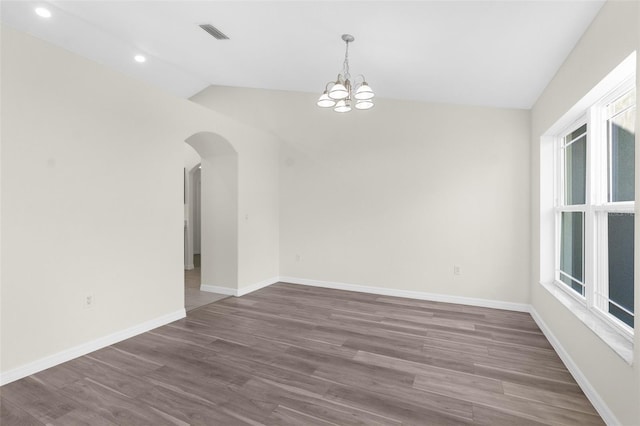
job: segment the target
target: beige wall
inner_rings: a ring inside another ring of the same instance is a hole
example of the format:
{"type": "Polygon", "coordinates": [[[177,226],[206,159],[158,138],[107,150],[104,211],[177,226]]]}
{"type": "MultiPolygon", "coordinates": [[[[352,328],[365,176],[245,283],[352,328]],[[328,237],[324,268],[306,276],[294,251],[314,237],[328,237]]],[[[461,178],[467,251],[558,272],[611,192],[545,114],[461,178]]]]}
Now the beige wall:
{"type": "Polygon", "coordinates": [[[32,37],[3,26],[2,30],[1,193],[1,372],[5,374],[39,360],[166,315],[178,313],[183,309],[183,145],[186,138],[199,131],[215,132],[227,139],[238,153],[238,216],[250,218],[238,222],[238,280],[228,285],[238,288],[278,276],[278,146],[274,138],[185,100],[181,100],[32,37]],[[86,295],[94,296],[94,306],[87,310],[82,304],[86,295]]]}
{"type": "Polygon", "coordinates": [[[430,104],[379,99],[374,109],[342,115],[315,107],[316,95],[290,92],[220,87],[210,87],[191,99],[215,110],[276,134],[282,141],[280,188],[280,276],[520,303],[528,303],[529,245],[529,111],[430,104]],[[461,266],[461,275],[453,276],[454,264],[461,266]]]}
{"type": "MultiPolygon", "coordinates": [[[[633,366],[629,365],[612,350],[540,285],[540,136],[638,46],[638,2],[608,1],[537,102],[532,111],[531,177],[532,187],[532,234],[531,263],[532,267],[531,288],[531,301],[533,306],[562,344],[569,355],[621,424],[630,425],[638,424],[640,417],[639,401],[640,397],[640,350],[640,332],[635,334],[635,356],[633,366]]],[[[636,268],[636,310],[639,305],[638,299],[639,289],[638,268],[636,268]]],[[[636,249],[636,264],[640,264],[640,251],[636,249]]],[[[636,214],[636,229],[640,229],[638,219],[636,214]]],[[[640,183],[636,183],[636,191],[640,190],[640,183]]]]}

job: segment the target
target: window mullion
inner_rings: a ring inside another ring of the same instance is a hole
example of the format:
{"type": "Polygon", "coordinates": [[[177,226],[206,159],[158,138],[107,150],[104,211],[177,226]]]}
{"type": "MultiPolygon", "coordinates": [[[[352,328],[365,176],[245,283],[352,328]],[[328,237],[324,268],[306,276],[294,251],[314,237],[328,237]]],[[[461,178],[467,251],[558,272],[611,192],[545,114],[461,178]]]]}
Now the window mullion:
{"type": "Polygon", "coordinates": [[[602,206],[606,204],[610,193],[609,180],[607,175],[610,158],[607,141],[607,128],[603,108],[595,104],[588,110],[591,121],[591,131],[590,136],[592,152],[592,168],[591,179],[593,183],[591,206],[592,212],[590,226],[593,231],[592,245],[589,252],[592,257],[588,261],[592,267],[593,273],[587,287],[590,302],[588,306],[606,310],[606,300],[603,296],[608,294],[608,253],[606,249],[607,233],[606,212],[602,212],[602,206]]]}
{"type": "Polygon", "coordinates": [[[631,213],[635,213],[635,201],[626,201],[624,202],[607,203],[600,205],[596,205],[593,207],[595,211],[600,212],[608,212],[631,213]]]}
{"type": "Polygon", "coordinates": [[[587,120],[586,179],[585,186],[586,190],[585,205],[585,221],[584,268],[584,295],[587,307],[592,307],[594,303],[594,292],[593,288],[596,281],[597,267],[595,263],[597,258],[596,247],[596,239],[595,214],[594,205],[598,199],[599,184],[598,179],[594,179],[598,171],[598,163],[597,165],[598,154],[594,136],[598,126],[593,127],[597,121],[592,108],[587,112],[586,122],[587,120]]]}
{"type": "Polygon", "coordinates": [[[590,206],[584,205],[571,205],[567,206],[561,206],[556,208],[557,213],[558,212],[586,212],[589,207],[590,206]]]}
{"type": "Polygon", "coordinates": [[[558,272],[560,269],[561,222],[561,206],[564,206],[564,191],[563,189],[565,184],[564,179],[564,164],[565,160],[564,155],[564,138],[557,137],[555,141],[554,158],[555,163],[554,172],[554,188],[555,192],[554,197],[555,219],[555,230],[554,253],[554,274],[556,281],[558,278],[558,272]]]}
{"type": "Polygon", "coordinates": [[[598,220],[597,224],[598,228],[598,249],[597,264],[598,272],[596,284],[594,289],[595,307],[606,313],[608,310],[609,289],[608,264],[608,252],[606,243],[608,240],[608,230],[607,221],[608,217],[607,212],[599,212],[597,216],[598,220]]]}

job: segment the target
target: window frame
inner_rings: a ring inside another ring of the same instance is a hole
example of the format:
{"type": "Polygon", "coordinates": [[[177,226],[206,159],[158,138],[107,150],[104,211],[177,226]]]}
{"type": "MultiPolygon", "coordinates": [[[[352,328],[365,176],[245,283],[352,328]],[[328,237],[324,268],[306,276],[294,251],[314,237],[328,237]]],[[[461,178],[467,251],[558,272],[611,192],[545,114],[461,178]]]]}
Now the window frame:
{"type": "Polygon", "coordinates": [[[554,262],[553,284],[597,317],[609,325],[627,340],[633,341],[634,329],[609,312],[608,251],[608,213],[630,213],[635,215],[635,201],[608,201],[611,193],[609,175],[611,158],[610,151],[608,121],[616,115],[607,114],[607,106],[635,88],[635,73],[621,80],[619,84],[594,103],[583,109],[576,119],[553,134],[553,168],[554,262]],[[566,205],[566,148],[576,141],[581,135],[566,145],[566,137],[586,124],[585,204],[566,205]],[[583,212],[583,234],[582,283],[561,270],[562,212],[583,212]],[[560,280],[560,273],[583,285],[584,296],[580,294],[568,284],[560,280]]]}
{"type": "MultiPolygon", "coordinates": [[[[591,87],[585,87],[581,97],[572,98],[575,92],[566,93],[571,97],[558,99],[553,105],[565,104],[566,109],[555,111],[555,120],[549,121],[547,129],[540,134],[539,143],[539,160],[537,165],[539,172],[537,186],[539,210],[537,224],[538,229],[537,260],[538,283],[542,291],[553,300],[547,300],[551,303],[558,303],[579,322],[596,336],[627,364],[632,365],[634,358],[634,342],[616,328],[589,309],[575,298],[554,283],[556,241],[555,222],[556,190],[555,185],[557,136],[593,105],[601,100],[618,87],[620,83],[636,76],[636,51],[634,50],[616,66],[591,87]]],[[[541,112],[540,116],[534,117],[534,121],[551,117],[541,112]]],[[[640,317],[636,316],[635,321],[636,328],[640,329],[640,317]]],[[[636,260],[640,258],[637,252],[634,258],[634,265],[640,265],[636,260]]],[[[634,306],[636,312],[640,310],[640,306],[636,302],[634,306]]],[[[634,234],[640,233],[640,227],[635,227],[634,234]]],[[[636,217],[634,223],[640,223],[640,217],[636,217]]],[[[640,153],[636,153],[636,158],[640,157],[640,153]]],[[[637,193],[640,193],[640,188],[636,188],[637,193]]],[[[636,124],[640,127],[640,120],[636,124]]]]}
{"type": "Polygon", "coordinates": [[[574,121],[555,136],[554,141],[554,236],[555,243],[554,246],[554,283],[563,291],[583,305],[588,306],[586,297],[587,291],[586,283],[587,279],[586,256],[587,239],[586,226],[587,221],[586,214],[586,208],[589,203],[589,188],[588,190],[589,179],[586,179],[585,186],[585,204],[569,205],[565,203],[565,175],[566,160],[565,155],[566,149],[569,145],[565,144],[565,140],[566,136],[574,132],[584,125],[587,125],[586,136],[587,153],[586,168],[587,177],[589,173],[589,124],[586,115],[582,114],[579,118],[574,121]],[[583,218],[583,282],[581,283],[561,270],[561,225],[563,212],[583,212],[583,218]],[[560,280],[559,275],[563,274],[582,285],[584,290],[585,296],[579,294],[568,285],[560,280]]]}

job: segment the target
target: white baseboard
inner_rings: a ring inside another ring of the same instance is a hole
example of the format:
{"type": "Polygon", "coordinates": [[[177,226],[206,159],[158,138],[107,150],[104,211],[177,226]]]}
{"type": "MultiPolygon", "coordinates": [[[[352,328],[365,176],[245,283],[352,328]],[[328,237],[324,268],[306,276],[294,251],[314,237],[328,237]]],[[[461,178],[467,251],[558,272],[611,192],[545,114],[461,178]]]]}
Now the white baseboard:
{"type": "Polygon", "coordinates": [[[201,285],[200,288],[201,291],[211,292],[239,297],[268,286],[276,283],[280,281],[280,277],[274,277],[269,279],[247,286],[237,289],[228,287],[224,287],[208,285],[201,285]]]}
{"type": "Polygon", "coordinates": [[[619,425],[621,424],[598,393],[578,367],[548,326],[537,312],[533,306],[530,306],[530,313],[532,317],[558,354],[561,359],[576,381],[596,410],[604,420],[607,425],[619,425]]]}
{"type": "Polygon", "coordinates": [[[313,280],[284,276],[279,280],[288,283],[319,287],[343,290],[360,292],[390,296],[432,301],[450,303],[461,304],[484,307],[522,312],[529,312],[530,305],[526,304],[502,301],[466,297],[432,293],[376,287],[365,286],[345,283],[313,280]]]}
{"type": "Polygon", "coordinates": [[[135,336],[185,317],[186,315],[184,308],[174,312],[142,323],[126,329],[91,341],[71,348],[46,357],[0,374],[0,386],[4,385],[60,364],[135,336]]]}
{"type": "Polygon", "coordinates": [[[263,288],[271,285],[276,283],[280,281],[280,277],[272,277],[272,278],[238,289],[236,296],[242,296],[263,288]]]}
{"type": "Polygon", "coordinates": [[[187,264],[189,265],[185,265],[184,269],[187,270],[191,270],[195,269],[195,266],[192,264],[187,264]]]}
{"type": "Polygon", "coordinates": [[[202,291],[216,293],[220,294],[236,296],[237,290],[233,288],[228,287],[224,287],[209,285],[202,284],[200,287],[201,292],[202,291]]]}

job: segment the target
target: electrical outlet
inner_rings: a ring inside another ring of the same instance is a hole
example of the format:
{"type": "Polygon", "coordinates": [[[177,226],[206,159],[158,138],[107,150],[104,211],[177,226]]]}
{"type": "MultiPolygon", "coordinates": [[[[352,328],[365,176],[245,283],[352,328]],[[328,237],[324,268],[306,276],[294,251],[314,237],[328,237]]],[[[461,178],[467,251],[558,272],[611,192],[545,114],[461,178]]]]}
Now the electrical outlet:
{"type": "Polygon", "coordinates": [[[84,299],[84,307],[88,309],[89,308],[93,307],[95,301],[93,295],[86,295],[84,299]]]}
{"type": "Polygon", "coordinates": [[[461,267],[458,265],[454,265],[453,268],[453,275],[461,275],[461,267]]]}
{"type": "Polygon", "coordinates": [[[300,254],[296,254],[296,262],[300,262],[301,261],[301,257],[300,254]]]}

